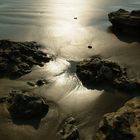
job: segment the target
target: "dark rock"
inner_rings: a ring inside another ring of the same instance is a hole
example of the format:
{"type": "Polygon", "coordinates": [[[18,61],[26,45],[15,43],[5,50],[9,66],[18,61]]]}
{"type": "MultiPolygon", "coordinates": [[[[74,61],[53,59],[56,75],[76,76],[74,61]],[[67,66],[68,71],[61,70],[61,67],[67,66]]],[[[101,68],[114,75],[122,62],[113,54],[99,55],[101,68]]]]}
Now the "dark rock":
{"type": "Polygon", "coordinates": [[[0,98],[0,102],[3,103],[5,102],[7,105],[7,107],[11,115],[12,119],[26,120],[42,118],[43,117],[48,113],[49,107],[41,97],[32,96],[27,93],[23,93],[22,91],[14,90],[10,92],[8,97],[4,97],[0,98]]]}
{"type": "Polygon", "coordinates": [[[33,87],[35,86],[35,83],[33,82],[29,82],[31,81],[27,82],[27,84],[33,87]]]}
{"type": "Polygon", "coordinates": [[[139,82],[130,80],[127,75],[126,68],[123,67],[116,63],[102,59],[98,56],[93,57],[93,58],[82,61],[77,65],[77,69],[76,71],[77,75],[85,87],[92,89],[103,89],[105,90],[110,88],[115,89],[122,90],[120,91],[135,92],[140,91],[140,84],[139,82]]]}
{"type": "Polygon", "coordinates": [[[115,79],[113,84],[115,88],[116,87],[118,89],[129,92],[138,92],[140,89],[140,83],[135,81],[130,80],[127,78],[123,78],[125,77],[119,79],[115,79]]]}
{"type": "Polygon", "coordinates": [[[3,97],[0,97],[0,103],[3,103],[7,101],[7,96],[3,97]]]}
{"type": "Polygon", "coordinates": [[[44,65],[43,61],[42,63],[41,61],[38,65],[41,67],[45,66],[44,65]]]}
{"type": "Polygon", "coordinates": [[[92,46],[88,46],[89,49],[92,49],[92,46]]]}
{"type": "Polygon", "coordinates": [[[40,79],[42,80],[38,80],[36,83],[37,86],[41,86],[47,83],[48,82],[44,79],[40,79]]]}
{"type": "Polygon", "coordinates": [[[101,67],[98,73],[99,77],[102,77],[108,80],[112,80],[113,78],[113,70],[110,69],[110,67],[104,65],[102,66],[101,67]]]}
{"type": "Polygon", "coordinates": [[[12,53],[15,57],[20,57],[21,53],[19,50],[13,50],[12,53]]]}
{"type": "Polygon", "coordinates": [[[35,81],[37,82],[30,82],[30,81],[26,83],[29,85],[34,87],[35,86],[42,86],[46,84],[47,84],[48,81],[44,79],[40,79],[40,80],[35,81]]]}
{"type": "Polygon", "coordinates": [[[7,64],[4,62],[0,62],[0,71],[2,72],[6,70],[7,70],[7,64]]]}
{"type": "Polygon", "coordinates": [[[108,15],[109,19],[109,20],[113,25],[114,28],[113,28],[115,32],[121,32],[133,35],[140,35],[140,10],[130,12],[123,9],[120,9],[120,10],[113,12],[108,15]]]}
{"type": "Polygon", "coordinates": [[[35,42],[17,42],[5,40],[0,40],[0,77],[18,78],[19,77],[26,74],[31,72],[33,70],[31,70],[34,64],[35,65],[44,66],[45,63],[50,61],[51,59],[52,58],[45,53],[40,50],[41,46],[35,42]]]}
{"type": "Polygon", "coordinates": [[[59,133],[61,137],[61,140],[80,140],[78,129],[75,124],[76,122],[76,121],[73,117],[69,117],[71,118],[66,119],[62,125],[60,130],[59,133]]]}
{"type": "Polygon", "coordinates": [[[135,98],[129,101],[121,108],[116,112],[106,114],[103,118],[101,122],[100,123],[98,130],[96,134],[96,140],[135,140],[133,139],[138,140],[140,139],[139,129],[140,125],[140,97],[135,97],[135,98]]]}
{"type": "Polygon", "coordinates": [[[18,67],[22,73],[23,74],[21,75],[26,74],[31,72],[31,67],[26,63],[20,63],[18,66],[18,67]]]}
{"type": "Polygon", "coordinates": [[[11,69],[11,75],[12,73],[11,77],[12,75],[18,77],[22,75],[22,73],[18,66],[17,65],[13,65],[11,69]]]}
{"type": "Polygon", "coordinates": [[[131,12],[131,15],[134,16],[140,16],[140,10],[135,11],[137,10],[135,10],[131,12]]]}

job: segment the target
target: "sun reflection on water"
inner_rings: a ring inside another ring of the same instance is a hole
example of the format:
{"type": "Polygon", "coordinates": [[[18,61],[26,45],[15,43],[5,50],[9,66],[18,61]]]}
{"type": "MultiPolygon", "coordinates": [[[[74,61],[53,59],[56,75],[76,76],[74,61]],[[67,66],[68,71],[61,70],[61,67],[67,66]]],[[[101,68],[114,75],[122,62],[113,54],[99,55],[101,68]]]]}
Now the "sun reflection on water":
{"type": "MultiPolygon", "coordinates": [[[[52,15],[51,20],[47,21],[47,19],[46,18],[42,24],[41,37],[41,43],[45,44],[50,51],[56,55],[64,57],[67,57],[76,56],[75,53],[76,52],[82,55],[85,54],[81,48],[81,47],[85,47],[91,44],[93,37],[90,27],[84,26],[83,23],[89,21],[84,20],[85,16],[88,10],[90,10],[89,7],[88,2],[84,0],[79,0],[73,1],[68,0],[68,1],[61,0],[57,0],[55,6],[52,6],[51,12],[52,10],[52,15]]],[[[88,15],[86,16],[87,18],[88,16],[88,15]]]]}

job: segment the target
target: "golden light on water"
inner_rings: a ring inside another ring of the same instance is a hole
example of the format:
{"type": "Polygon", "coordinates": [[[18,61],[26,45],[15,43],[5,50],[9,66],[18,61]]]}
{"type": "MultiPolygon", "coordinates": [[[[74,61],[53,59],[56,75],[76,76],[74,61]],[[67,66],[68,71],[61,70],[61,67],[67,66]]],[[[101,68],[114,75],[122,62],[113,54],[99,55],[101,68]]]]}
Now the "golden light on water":
{"type": "Polygon", "coordinates": [[[75,0],[69,1],[71,0],[66,1],[62,0],[57,0],[55,6],[52,6],[50,11],[52,16],[50,20],[48,22],[47,19],[42,19],[42,24],[41,39],[41,43],[45,44],[51,53],[53,53],[56,55],[69,58],[74,56],[74,57],[78,56],[77,53],[83,57],[85,57],[85,51],[83,51],[83,47],[84,48],[92,43],[93,35],[90,26],[85,26],[84,24],[88,23],[88,17],[90,21],[90,17],[89,12],[91,10],[89,6],[88,1],[84,0],[75,0]]]}
{"type": "Polygon", "coordinates": [[[59,0],[55,2],[58,4],[54,7],[52,7],[53,15],[56,21],[52,22],[52,33],[54,37],[61,37],[66,38],[64,39],[68,41],[79,40],[79,36],[84,35],[86,31],[84,27],[85,26],[82,26],[81,22],[84,23],[83,17],[86,16],[83,14],[86,14],[86,11],[88,8],[87,2],[84,0],[69,0],[67,1],[63,0],[59,0]]]}

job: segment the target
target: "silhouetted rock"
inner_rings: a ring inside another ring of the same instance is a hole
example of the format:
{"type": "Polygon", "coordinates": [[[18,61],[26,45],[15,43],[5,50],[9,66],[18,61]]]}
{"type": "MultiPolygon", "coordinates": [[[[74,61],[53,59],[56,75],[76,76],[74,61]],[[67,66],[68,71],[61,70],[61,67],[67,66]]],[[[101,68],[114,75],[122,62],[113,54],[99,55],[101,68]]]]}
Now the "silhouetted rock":
{"type": "Polygon", "coordinates": [[[89,49],[92,49],[92,46],[88,46],[89,49]]]}
{"type": "Polygon", "coordinates": [[[123,32],[129,34],[136,35],[140,35],[140,10],[130,12],[123,9],[120,9],[120,10],[113,12],[108,15],[109,19],[109,20],[113,25],[114,28],[112,29],[116,32],[123,32]]]}
{"type": "Polygon", "coordinates": [[[126,103],[125,105],[116,112],[106,114],[103,118],[99,125],[98,132],[97,130],[96,136],[96,140],[138,140],[140,139],[140,135],[139,131],[140,127],[140,97],[135,97],[135,98],[127,102],[126,103]]]}
{"type": "Polygon", "coordinates": [[[96,56],[91,58],[80,62],[77,66],[77,72],[76,70],[77,75],[85,87],[86,86],[87,88],[96,89],[106,89],[110,88],[130,92],[140,91],[140,83],[135,81],[130,80],[127,76],[126,69],[118,64],[113,62],[101,59],[99,56],[96,56]]]}
{"type": "Polygon", "coordinates": [[[41,97],[32,96],[27,93],[25,93],[21,91],[16,90],[12,90],[9,95],[8,97],[1,97],[0,99],[0,103],[5,103],[7,104],[7,108],[9,111],[11,115],[12,119],[27,120],[39,119],[43,117],[48,113],[49,107],[41,97]]]}
{"type": "Polygon", "coordinates": [[[34,64],[35,65],[44,66],[45,63],[50,61],[51,60],[50,56],[49,56],[45,53],[40,50],[41,46],[35,42],[16,42],[5,40],[0,40],[0,77],[4,77],[17,78],[21,76],[31,72],[33,70],[31,70],[34,64]]]}
{"type": "Polygon", "coordinates": [[[79,133],[77,128],[75,124],[76,122],[76,121],[73,117],[69,117],[71,118],[66,119],[62,125],[60,130],[59,133],[61,138],[59,139],[64,140],[80,140],[79,133]]]}

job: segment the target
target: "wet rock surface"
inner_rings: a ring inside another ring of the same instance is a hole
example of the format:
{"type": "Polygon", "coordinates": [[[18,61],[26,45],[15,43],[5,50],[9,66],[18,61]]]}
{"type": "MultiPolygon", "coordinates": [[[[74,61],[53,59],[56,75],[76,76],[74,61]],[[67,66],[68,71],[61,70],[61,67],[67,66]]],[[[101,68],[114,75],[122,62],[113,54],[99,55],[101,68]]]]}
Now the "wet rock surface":
{"type": "Polygon", "coordinates": [[[0,103],[5,103],[10,114],[12,119],[25,120],[41,119],[43,117],[48,113],[49,107],[47,104],[41,97],[33,96],[25,92],[25,93],[21,91],[17,90],[12,90],[7,97],[1,97],[0,99],[0,103]]]}
{"type": "Polygon", "coordinates": [[[140,138],[140,97],[135,97],[135,98],[127,102],[126,103],[123,107],[118,110],[117,112],[109,113],[105,115],[100,123],[98,130],[96,134],[96,140],[139,140],[140,138]]]}
{"type": "Polygon", "coordinates": [[[75,123],[76,123],[76,122],[75,118],[71,117],[70,117],[66,119],[62,125],[60,131],[59,130],[60,139],[63,140],[80,140],[80,138],[79,134],[78,129],[75,123]]]}
{"type": "Polygon", "coordinates": [[[0,40],[0,77],[8,77],[12,79],[17,78],[21,76],[31,72],[32,70],[33,65],[37,65],[42,66],[47,62],[48,62],[51,60],[50,56],[49,56],[45,53],[40,50],[41,46],[35,42],[17,42],[5,40],[0,40]]]}
{"type": "Polygon", "coordinates": [[[125,68],[114,62],[113,62],[106,60],[101,59],[101,57],[99,56],[95,56],[91,58],[86,60],[81,61],[77,66],[77,72],[76,70],[77,75],[85,87],[92,89],[102,89],[107,90],[112,88],[113,89],[117,89],[123,91],[132,92],[136,92],[140,91],[140,83],[136,81],[133,81],[128,78],[126,68],[125,68]]]}
{"type": "Polygon", "coordinates": [[[109,14],[108,13],[109,20],[113,25],[113,31],[116,32],[120,32],[129,34],[139,36],[140,34],[140,10],[132,11],[130,12],[123,9],[119,9],[118,11],[113,12],[109,14]]]}

